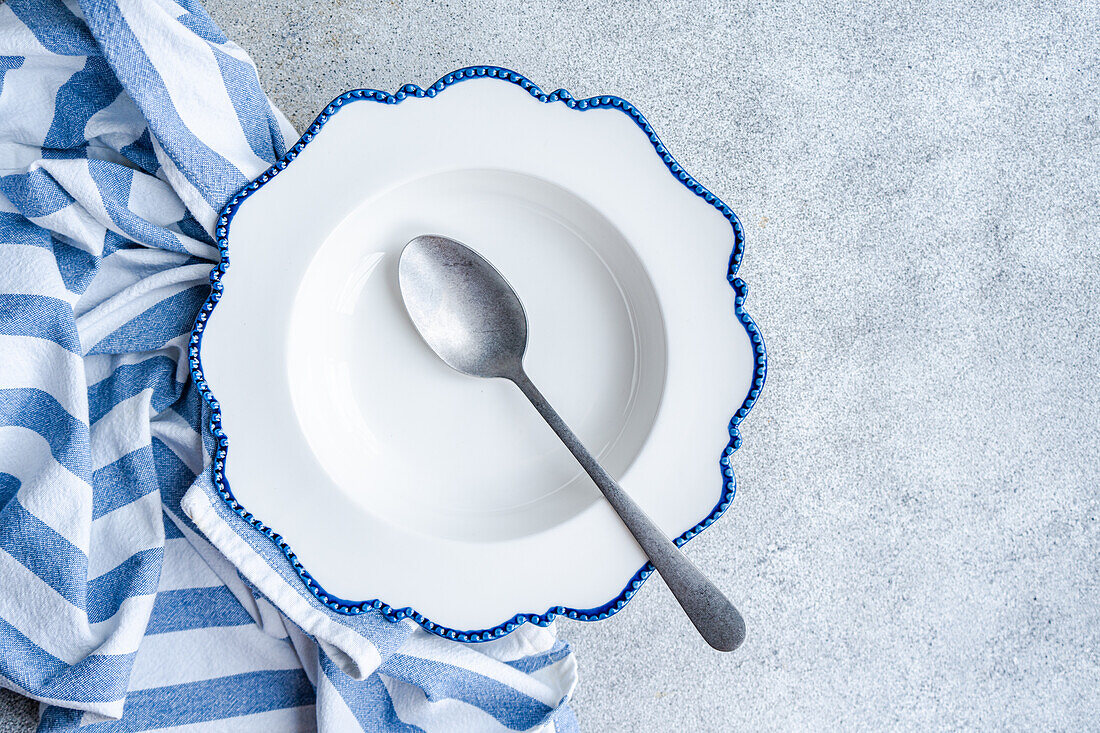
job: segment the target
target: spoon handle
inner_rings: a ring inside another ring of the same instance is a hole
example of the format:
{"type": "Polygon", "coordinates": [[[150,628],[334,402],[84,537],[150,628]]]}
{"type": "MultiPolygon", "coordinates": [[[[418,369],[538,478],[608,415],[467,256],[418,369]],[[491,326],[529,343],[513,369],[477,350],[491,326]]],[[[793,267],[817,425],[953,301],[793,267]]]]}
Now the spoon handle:
{"type": "Polygon", "coordinates": [[[745,631],[744,622],[739,612],[714,584],[697,568],[628,495],[589,452],[523,371],[511,378],[554,431],[592,479],[637,541],[704,639],[714,648],[721,651],[733,651],[743,642],[745,631]]]}

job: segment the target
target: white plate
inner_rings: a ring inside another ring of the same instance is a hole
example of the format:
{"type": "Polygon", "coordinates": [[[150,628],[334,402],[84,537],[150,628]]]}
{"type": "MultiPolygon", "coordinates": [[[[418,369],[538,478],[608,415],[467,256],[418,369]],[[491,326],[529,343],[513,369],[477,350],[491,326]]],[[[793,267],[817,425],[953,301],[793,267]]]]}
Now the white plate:
{"type": "Polygon", "coordinates": [[[397,283],[397,258],[403,245],[418,234],[441,233],[472,246],[496,266],[518,291],[529,317],[528,373],[590,448],[668,535],[689,538],[723,512],[734,492],[728,457],[740,442],[735,430],[764,382],[764,351],[758,332],[741,307],[741,283],[732,276],[740,257],[740,227],[731,211],[679,169],[633,106],[612,96],[575,101],[564,90],[548,95],[517,74],[493,67],[476,67],[451,74],[425,91],[410,85],[394,96],[372,91],[348,92],[330,105],[286,158],[234,198],[219,222],[223,264],[215,270],[213,295],[197,324],[192,357],[200,385],[215,408],[215,434],[228,436],[230,447],[214,468],[227,501],[265,533],[282,535],[311,589],[334,609],[351,614],[379,608],[391,619],[409,616],[434,632],[472,641],[500,636],[526,620],[544,624],[556,615],[598,619],[620,609],[645,576],[645,556],[572,458],[510,382],[469,378],[452,371],[423,344],[403,309],[397,283]]]}

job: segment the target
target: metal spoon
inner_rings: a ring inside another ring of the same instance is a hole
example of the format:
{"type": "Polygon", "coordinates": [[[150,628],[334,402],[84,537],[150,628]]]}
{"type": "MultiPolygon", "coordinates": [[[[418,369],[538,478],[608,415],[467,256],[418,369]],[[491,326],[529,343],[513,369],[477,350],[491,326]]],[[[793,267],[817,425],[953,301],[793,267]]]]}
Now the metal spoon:
{"type": "Polygon", "coordinates": [[[529,379],[521,365],[527,343],[527,318],[516,292],[489,262],[469,248],[447,237],[426,235],[415,238],[404,247],[399,264],[399,282],[404,303],[417,330],[439,357],[455,370],[476,377],[509,379],[522,391],[597,485],[663,578],[703,638],[714,648],[726,652],[736,649],[744,639],[744,622],[739,612],[659,528],[599,464],[529,379]]]}

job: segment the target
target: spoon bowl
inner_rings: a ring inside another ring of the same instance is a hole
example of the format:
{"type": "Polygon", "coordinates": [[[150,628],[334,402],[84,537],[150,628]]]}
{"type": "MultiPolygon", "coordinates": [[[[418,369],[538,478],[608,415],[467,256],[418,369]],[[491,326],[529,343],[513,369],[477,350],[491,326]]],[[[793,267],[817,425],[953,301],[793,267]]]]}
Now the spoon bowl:
{"type": "Polygon", "coordinates": [[[527,342],[527,319],[523,306],[514,290],[495,267],[473,250],[447,238],[435,235],[423,235],[411,240],[404,248],[399,263],[399,280],[402,297],[413,324],[426,342],[445,363],[461,373],[481,378],[514,376],[522,371],[522,361],[527,342]]]}

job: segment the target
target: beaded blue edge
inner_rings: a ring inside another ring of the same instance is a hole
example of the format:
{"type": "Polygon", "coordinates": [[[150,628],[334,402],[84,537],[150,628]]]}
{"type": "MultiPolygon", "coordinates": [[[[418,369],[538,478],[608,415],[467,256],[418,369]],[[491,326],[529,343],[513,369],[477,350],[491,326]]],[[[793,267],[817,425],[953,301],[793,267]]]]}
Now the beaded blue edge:
{"type": "Polygon", "coordinates": [[[735,314],[750,336],[754,352],[754,377],[748,394],[728,425],[730,439],[718,462],[723,481],[721,498],[707,517],[674,540],[679,547],[708,527],[725,512],[736,492],[736,482],[729,458],[743,443],[738,428],[757,400],[766,378],[766,350],[759,329],[743,307],[747,286],[737,275],[744,248],[743,228],[736,214],[722,201],[689,175],[673,158],[643,115],[630,102],[607,94],[577,100],[564,88],[548,93],[520,74],[498,66],[471,66],[449,73],[424,90],[413,84],[403,85],[395,94],[365,89],[349,91],[337,97],[322,111],[296,144],[264,173],[237,192],[220,213],[215,230],[220,259],[210,274],[211,293],[196,317],[189,343],[189,367],[202,395],[211,408],[210,426],[216,441],[213,469],[214,486],[231,509],[280,547],[312,594],[329,608],[343,614],[354,615],[374,611],[393,623],[409,617],[433,635],[466,642],[488,641],[505,635],[526,622],[546,626],[559,616],[584,621],[602,620],[620,611],[654,570],[649,562],[634,575],[618,596],[602,606],[582,610],[555,605],[542,614],[519,614],[491,628],[461,631],[435,623],[410,607],[394,608],[379,599],[357,602],[339,598],[325,591],[302,565],[285,539],[244,508],[234,497],[224,473],[228,439],[222,427],[220,406],[204,377],[200,357],[202,335],[208,319],[223,293],[222,278],[229,268],[228,233],[231,220],[244,200],[283,170],[295,159],[325,124],[345,104],[362,100],[394,105],[410,97],[434,97],[449,86],[471,78],[492,77],[521,87],[543,103],[559,102],[578,110],[613,108],[626,113],[646,135],[672,174],[692,191],[716,208],[732,225],[735,243],[729,259],[727,278],[735,294],[735,314]]]}

